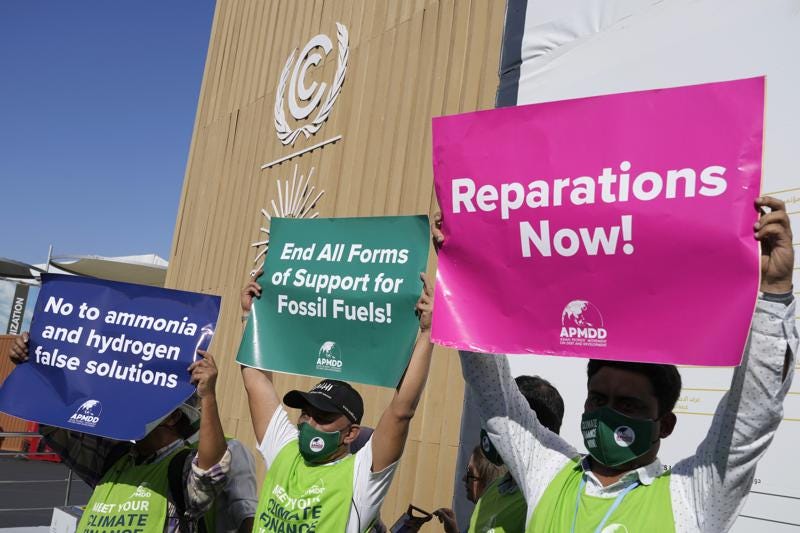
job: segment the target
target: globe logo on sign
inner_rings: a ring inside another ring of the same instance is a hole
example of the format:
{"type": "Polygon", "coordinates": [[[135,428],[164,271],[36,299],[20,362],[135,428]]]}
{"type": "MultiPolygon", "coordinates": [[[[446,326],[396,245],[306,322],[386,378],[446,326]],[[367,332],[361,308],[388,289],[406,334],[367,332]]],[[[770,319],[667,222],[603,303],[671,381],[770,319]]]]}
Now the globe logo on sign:
{"type": "Polygon", "coordinates": [[[78,412],[83,414],[90,415],[99,415],[102,409],[101,404],[98,400],[88,400],[79,407],[78,412]]]}
{"type": "Polygon", "coordinates": [[[604,328],[603,318],[598,308],[587,300],[573,300],[566,305],[561,316],[560,341],[562,345],[606,347],[608,331],[604,328]]]}
{"type": "Polygon", "coordinates": [[[336,342],[332,341],[326,341],[320,347],[317,355],[316,368],[319,370],[325,370],[335,372],[341,372],[343,364],[341,350],[336,342]]]}
{"type": "Polygon", "coordinates": [[[576,327],[602,327],[602,317],[597,307],[585,300],[575,300],[568,303],[562,314],[562,325],[567,327],[571,326],[576,327]]]}
{"type": "Polygon", "coordinates": [[[81,404],[72,416],[68,420],[69,423],[90,427],[95,427],[99,421],[102,410],[102,405],[100,401],[92,399],[90,399],[81,404]]]}
{"type": "Polygon", "coordinates": [[[325,341],[320,348],[319,353],[320,357],[324,357],[336,359],[341,359],[341,352],[337,344],[333,341],[325,341]]]}

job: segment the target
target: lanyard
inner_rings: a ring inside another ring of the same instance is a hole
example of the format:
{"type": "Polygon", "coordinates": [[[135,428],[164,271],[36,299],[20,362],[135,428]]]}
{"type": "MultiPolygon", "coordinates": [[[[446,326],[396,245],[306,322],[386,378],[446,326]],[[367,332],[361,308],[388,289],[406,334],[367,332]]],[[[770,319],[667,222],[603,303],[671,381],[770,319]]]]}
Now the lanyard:
{"type": "MultiPolygon", "coordinates": [[[[639,485],[638,480],[625,489],[618,495],[598,526],[595,530],[595,533],[600,533],[613,512],[618,508],[625,496],[639,485]]],[[[583,477],[579,486],[575,504],[575,509],[571,529],[571,533],[575,532],[577,518],[579,507],[580,498],[586,484],[586,479],[583,477]]]]}

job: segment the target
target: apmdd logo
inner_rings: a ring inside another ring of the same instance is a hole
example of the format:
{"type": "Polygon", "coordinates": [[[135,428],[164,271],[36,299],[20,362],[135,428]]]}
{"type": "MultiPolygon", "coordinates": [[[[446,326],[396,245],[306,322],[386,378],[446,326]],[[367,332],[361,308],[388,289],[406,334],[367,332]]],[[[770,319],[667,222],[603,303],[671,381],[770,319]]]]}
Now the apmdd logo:
{"type": "Polygon", "coordinates": [[[617,445],[624,447],[629,447],[635,440],[635,433],[630,427],[626,426],[621,426],[616,428],[614,432],[614,439],[617,445]]]}
{"type": "Polygon", "coordinates": [[[567,304],[562,313],[562,326],[560,334],[560,343],[564,345],[605,347],[607,343],[607,331],[603,326],[603,318],[596,306],[585,300],[573,300],[567,304]]]}
{"type": "Polygon", "coordinates": [[[152,492],[149,489],[149,482],[142,482],[136,489],[129,499],[136,498],[149,498],[152,496],[152,492]]]}
{"type": "Polygon", "coordinates": [[[343,364],[341,350],[337,344],[333,341],[326,341],[321,346],[318,353],[316,367],[319,370],[324,370],[336,372],[341,372],[343,364]]]}
{"type": "Polygon", "coordinates": [[[95,427],[99,421],[102,408],[100,401],[91,399],[84,402],[68,420],[69,423],[90,427],[95,427]]]}
{"type": "Polygon", "coordinates": [[[320,437],[315,437],[310,441],[309,446],[310,450],[314,452],[318,452],[322,451],[325,445],[324,440],[320,437]]]}

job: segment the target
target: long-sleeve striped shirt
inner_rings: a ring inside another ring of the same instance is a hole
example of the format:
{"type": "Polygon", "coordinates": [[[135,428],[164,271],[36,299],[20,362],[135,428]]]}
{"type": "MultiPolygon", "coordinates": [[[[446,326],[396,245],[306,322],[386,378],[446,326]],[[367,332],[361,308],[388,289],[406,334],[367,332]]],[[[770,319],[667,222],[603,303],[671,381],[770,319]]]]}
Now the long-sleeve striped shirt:
{"type": "MultiPolygon", "coordinates": [[[[712,532],[727,531],[737,518],[752,484],[756,466],[768,447],[783,416],[783,401],[790,387],[798,344],[798,335],[795,325],[795,302],[787,303],[759,298],[742,363],[735,371],[730,388],[718,406],[708,433],[694,454],[676,463],[671,471],[670,490],[676,532],[712,532]],[[790,370],[784,379],[784,365],[788,355],[790,370]]],[[[568,462],[580,454],[574,447],[542,426],[512,379],[507,358],[461,351],[462,367],[465,379],[478,400],[477,404],[490,436],[524,495],[528,505],[528,521],[549,484],[568,462]]],[[[664,470],[657,459],[651,464],[630,472],[615,483],[604,487],[590,470],[588,460],[584,462],[587,495],[613,498],[634,482],[647,486],[664,470]]]]}

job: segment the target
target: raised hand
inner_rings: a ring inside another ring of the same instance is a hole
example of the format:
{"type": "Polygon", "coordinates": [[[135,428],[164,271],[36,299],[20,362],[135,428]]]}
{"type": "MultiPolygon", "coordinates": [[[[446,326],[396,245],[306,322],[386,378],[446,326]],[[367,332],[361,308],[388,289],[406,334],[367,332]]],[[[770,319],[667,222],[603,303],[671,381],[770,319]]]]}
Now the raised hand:
{"type": "Polygon", "coordinates": [[[257,298],[261,296],[262,287],[256,280],[263,274],[263,269],[259,269],[250,279],[241,292],[240,299],[241,308],[244,313],[249,313],[252,307],[253,297],[257,298]]]}
{"type": "Polygon", "coordinates": [[[754,226],[754,237],[761,242],[761,291],[776,294],[787,293],[792,290],[792,275],[794,264],[794,252],[792,244],[792,233],[784,202],[773,197],[760,197],[755,202],[756,208],[761,215],[758,221],[754,226]],[[769,208],[768,212],[763,208],[769,208]]]}
{"type": "Polygon", "coordinates": [[[431,224],[431,231],[432,243],[437,254],[439,250],[444,243],[445,238],[443,233],[441,229],[442,227],[443,217],[441,212],[437,211],[433,217],[433,221],[431,224]]]}
{"type": "Polygon", "coordinates": [[[430,330],[432,317],[433,305],[433,294],[432,290],[429,286],[426,275],[421,272],[420,277],[423,283],[423,290],[416,304],[416,313],[419,318],[420,330],[423,332],[430,330]]]}
{"type": "Polygon", "coordinates": [[[441,508],[434,511],[433,515],[437,517],[442,524],[443,528],[446,533],[458,533],[458,527],[455,515],[452,509],[446,508],[441,508]]]}
{"type": "Polygon", "coordinates": [[[215,396],[215,386],[218,373],[216,365],[212,355],[204,350],[198,350],[197,353],[203,357],[197,360],[189,366],[188,370],[191,374],[191,383],[197,386],[197,395],[202,399],[215,396]]]}
{"type": "Polygon", "coordinates": [[[27,362],[28,358],[28,346],[29,336],[28,332],[23,332],[21,335],[17,336],[8,353],[10,360],[16,365],[27,362]]]}

